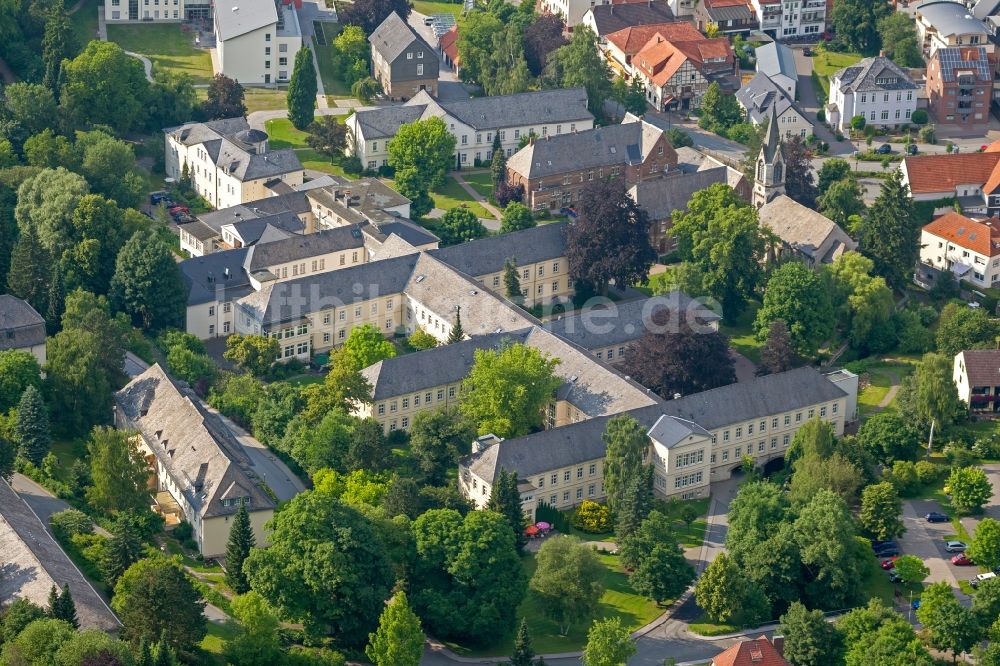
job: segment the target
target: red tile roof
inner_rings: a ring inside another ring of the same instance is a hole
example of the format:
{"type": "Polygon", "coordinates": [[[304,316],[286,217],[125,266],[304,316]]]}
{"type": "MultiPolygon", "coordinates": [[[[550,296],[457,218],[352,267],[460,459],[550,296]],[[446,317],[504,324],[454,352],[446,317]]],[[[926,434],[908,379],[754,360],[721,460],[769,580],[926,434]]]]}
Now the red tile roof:
{"type": "Polygon", "coordinates": [[[789,662],[782,657],[765,635],[761,635],[758,639],[745,640],[731,647],[715,657],[711,662],[712,666],[790,666],[789,662]]]}
{"type": "Polygon", "coordinates": [[[984,152],[991,153],[1000,152],[1000,140],[998,140],[988,145],[984,152]]]}
{"type": "Polygon", "coordinates": [[[439,44],[442,51],[447,54],[452,63],[460,64],[457,43],[457,25],[454,25],[439,38],[439,44]]]}
{"type": "Polygon", "coordinates": [[[689,22],[669,22],[629,27],[609,34],[606,38],[613,43],[628,56],[634,55],[656,35],[660,34],[665,40],[698,40],[703,39],[703,35],[689,22]]]}
{"type": "Polygon", "coordinates": [[[939,217],[923,227],[923,230],[956,245],[987,257],[1000,256],[1000,220],[993,218],[982,221],[974,220],[956,212],[951,211],[939,217]]]}
{"type": "Polygon", "coordinates": [[[906,157],[904,161],[911,192],[917,194],[921,193],[944,192],[952,190],[958,185],[988,183],[1000,160],[1000,152],[973,153],[915,156],[906,157]]]}
{"type": "Polygon", "coordinates": [[[699,72],[707,59],[724,59],[731,64],[735,57],[727,38],[704,38],[697,40],[677,40],[665,39],[661,34],[656,34],[633,56],[632,65],[640,70],[657,85],[664,86],[686,61],[691,60],[699,72]]]}

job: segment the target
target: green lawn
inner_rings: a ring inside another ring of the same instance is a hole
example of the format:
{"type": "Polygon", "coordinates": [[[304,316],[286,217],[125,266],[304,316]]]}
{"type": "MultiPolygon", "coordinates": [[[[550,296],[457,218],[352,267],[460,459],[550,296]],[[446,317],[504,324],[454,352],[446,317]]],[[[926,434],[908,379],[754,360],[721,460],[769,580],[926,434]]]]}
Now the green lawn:
{"type": "Polygon", "coordinates": [[[265,122],[265,129],[269,137],[269,146],[274,149],[280,149],[293,148],[298,149],[307,147],[306,141],[307,133],[297,129],[292,125],[291,121],[286,118],[270,119],[265,122]]]}
{"type": "MultiPolygon", "coordinates": [[[[81,49],[85,47],[88,42],[97,38],[98,22],[98,7],[102,4],[95,0],[85,0],[81,7],[73,14],[69,16],[73,32],[81,49]]],[[[68,10],[76,4],[73,0],[66,0],[66,6],[68,10]]]]}
{"type": "MultiPolygon", "coordinates": [[[[262,88],[255,88],[245,87],[245,102],[248,113],[264,110],[282,110],[287,108],[287,91],[282,89],[262,88]]],[[[205,100],[207,96],[207,90],[204,88],[196,88],[195,91],[198,102],[205,100]]]]}
{"type": "Polygon", "coordinates": [[[813,57],[813,68],[820,77],[829,77],[837,71],[845,67],[852,65],[862,59],[862,55],[850,52],[842,53],[823,50],[813,57]]]}
{"type": "Polygon", "coordinates": [[[919,598],[923,588],[923,583],[908,583],[894,584],[889,581],[887,572],[882,570],[878,559],[873,557],[863,585],[868,592],[870,598],[878,597],[891,607],[894,603],[895,592],[898,588],[903,595],[909,603],[911,591],[913,600],[919,598]]]}
{"type": "Polygon", "coordinates": [[[488,200],[493,196],[494,185],[491,172],[463,175],[464,180],[478,193],[488,200]]]}
{"type": "MultiPolygon", "coordinates": [[[[333,47],[329,45],[317,45],[315,47],[320,76],[323,83],[324,91],[328,96],[337,97],[351,97],[350,90],[339,76],[334,67],[333,58],[333,47]]],[[[328,38],[332,39],[340,30],[339,24],[327,23],[325,29],[328,38]],[[336,32],[332,31],[330,26],[336,26],[336,32]]]]}
{"type": "MultiPolygon", "coordinates": [[[[635,630],[647,624],[664,611],[654,603],[637,594],[630,588],[626,575],[619,566],[617,556],[599,554],[599,559],[605,567],[603,582],[605,590],[598,607],[597,618],[619,616],[630,630],[635,630]]],[[[517,616],[526,618],[532,638],[532,644],[536,653],[560,653],[580,650],[585,643],[589,623],[584,622],[571,626],[567,636],[560,636],[557,624],[544,616],[536,599],[529,591],[517,611],[517,616]]],[[[485,650],[473,650],[449,643],[449,646],[463,656],[509,656],[513,649],[513,635],[485,650]]],[[[535,555],[527,554],[523,559],[526,574],[530,578],[536,568],[535,555]]]]}
{"type": "Polygon", "coordinates": [[[465,205],[478,217],[493,219],[493,215],[471,197],[457,182],[453,177],[447,175],[445,185],[430,193],[436,207],[445,211],[465,205]]]}
{"type": "Polygon", "coordinates": [[[327,157],[311,149],[297,149],[296,152],[304,168],[319,171],[330,174],[347,177],[341,166],[332,163],[327,157]]]}
{"type": "Polygon", "coordinates": [[[751,301],[737,319],[720,325],[719,330],[730,337],[730,346],[755,364],[760,364],[760,351],[763,346],[763,342],[757,340],[753,331],[753,324],[759,304],[755,301],[751,301]]]}
{"type": "MultiPolygon", "coordinates": [[[[914,369],[914,364],[907,359],[896,359],[892,358],[870,363],[865,361],[862,372],[868,373],[870,380],[869,386],[860,392],[858,397],[859,413],[863,417],[876,411],[878,404],[885,398],[896,378],[900,380],[911,373],[914,369]]],[[[885,409],[890,412],[895,409],[894,400],[885,409]]]]}
{"type": "Polygon", "coordinates": [[[87,454],[86,444],[85,440],[65,440],[57,439],[52,441],[50,447],[50,451],[54,453],[59,461],[58,470],[59,480],[66,483],[69,479],[69,472],[72,465],[76,460],[83,460],[87,454]]]}
{"type": "Polygon", "coordinates": [[[206,625],[207,633],[200,646],[206,657],[211,658],[213,663],[222,665],[226,663],[223,654],[225,643],[235,637],[237,632],[236,626],[231,622],[220,624],[206,620],[206,625]]]}
{"type": "Polygon", "coordinates": [[[463,6],[461,2],[457,3],[445,2],[437,2],[425,0],[413,0],[412,4],[414,11],[427,16],[435,14],[453,14],[457,22],[461,22],[463,6]]]}
{"type": "Polygon", "coordinates": [[[195,83],[208,83],[213,75],[211,58],[208,49],[194,48],[194,34],[182,32],[180,24],[170,24],[143,23],[145,24],[107,25],[108,39],[117,43],[125,50],[145,55],[152,61],[154,74],[158,69],[191,75],[195,83]]]}

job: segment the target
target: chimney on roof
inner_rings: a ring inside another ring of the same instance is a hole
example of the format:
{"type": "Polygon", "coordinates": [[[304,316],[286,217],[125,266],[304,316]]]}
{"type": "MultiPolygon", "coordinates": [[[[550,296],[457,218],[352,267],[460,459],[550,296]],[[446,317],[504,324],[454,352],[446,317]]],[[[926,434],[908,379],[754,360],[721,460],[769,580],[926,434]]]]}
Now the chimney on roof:
{"type": "Polygon", "coordinates": [[[778,654],[783,656],[784,641],[784,637],[781,635],[774,635],[771,642],[778,654]]]}

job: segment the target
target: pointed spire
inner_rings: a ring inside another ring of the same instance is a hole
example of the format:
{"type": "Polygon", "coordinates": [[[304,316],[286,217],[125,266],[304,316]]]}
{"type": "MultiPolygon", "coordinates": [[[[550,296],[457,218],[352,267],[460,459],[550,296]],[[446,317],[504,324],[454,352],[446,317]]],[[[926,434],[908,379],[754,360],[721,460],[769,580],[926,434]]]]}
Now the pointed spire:
{"type": "Polygon", "coordinates": [[[775,105],[772,103],[769,108],[768,121],[768,125],[762,146],[765,159],[769,164],[780,149],[780,131],[777,126],[778,124],[775,105]]]}

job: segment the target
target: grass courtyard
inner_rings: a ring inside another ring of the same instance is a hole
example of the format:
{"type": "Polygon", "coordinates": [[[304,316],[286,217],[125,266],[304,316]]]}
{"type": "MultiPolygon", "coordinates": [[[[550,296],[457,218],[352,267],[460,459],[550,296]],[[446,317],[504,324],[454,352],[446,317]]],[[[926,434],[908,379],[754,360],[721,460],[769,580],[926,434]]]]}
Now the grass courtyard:
{"type": "Polygon", "coordinates": [[[850,52],[842,53],[823,50],[817,53],[813,58],[813,69],[825,96],[829,95],[829,79],[832,74],[845,67],[852,65],[862,59],[861,54],[850,52]]]}
{"type": "Polygon", "coordinates": [[[161,70],[177,74],[186,74],[192,77],[195,83],[208,83],[213,75],[211,58],[208,50],[194,47],[194,34],[182,30],[180,24],[171,23],[167,24],[145,23],[144,24],[112,25],[107,26],[108,39],[120,45],[124,50],[144,55],[152,61],[154,73],[161,70]]]}
{"type": "MultiPolygon", "coordinates": [[[[304,168],[341,176],[345,175],[343,169],[338,165],[332,163],[327,157],[308,147],[306,143],[307,132],[296,129],[287,118],[267,120],[264,127],[269,137],[269,146],[274,149],[294,149],[304,168]]],[[[337,116],[338,120],[343,122],[344,117],[337,116]]]]}
{"type": "Polygon", "coordinates": [[[481,172],[483,173],[465,174],[462,177],[476,192],[489,201],[493,195],[494,185],[491,172],[481,172]]]}
{"type": "MultiPolygon", "coordinates": [[[[601,618],[618,616],[630,630],[635,630],[649,623],[663,612],[663,608],[634,592],[629,585],[627,576],[619,565],[617,556],[598,553],[599,558],[605,569],[602,580],[605,590],[598,607],[597,616],[601,618]]],[[[533,647],[536,653],[558,653],[580,650],[585,643],[589,622],[584,622],[571,626],[567,636],[560,636],[558,624],[544,616],[536,597],[529,590],[517,611],[518,617],[526,618],[531,634],[533,647]]],[[[462,656],[473,657],[508,655],[513,651],[513,634],[492,647],[482,650],[469,649],[459,645],[448,645],[462,656]]],[[[530,579],[536,568],[535,554],[527,554],[522,558],[526,575],[530,579]]]]}
{"type": "Polygon", "coordinates": [[[472,198],[466,190],[462,188],[454,178],[446,175],[445,184],[430,193],[435,207],[447,211],[465,204],[478,218],[494,219],[494,216],[472,198]]]}

